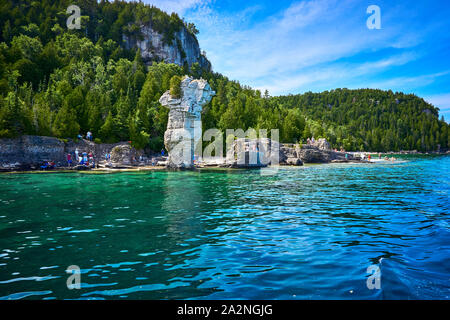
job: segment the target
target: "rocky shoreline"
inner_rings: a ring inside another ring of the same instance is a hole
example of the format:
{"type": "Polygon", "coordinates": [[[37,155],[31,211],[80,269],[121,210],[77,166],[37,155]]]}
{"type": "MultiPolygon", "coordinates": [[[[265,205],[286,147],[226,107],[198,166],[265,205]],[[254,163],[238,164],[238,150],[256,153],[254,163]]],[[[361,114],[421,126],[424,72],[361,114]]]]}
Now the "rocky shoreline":
{"type": "MultiPolygon", "coordinates": [[[[64,140],[52,137],[32,136],[23,136],[13,139],[0,139],[0,172],[43,171],[41,166],[44,161],[52,161],[55,165],[50,171],[59,171],[90,170],[107,172],[129,170],[135,171],[144,170],[162,170],[167,168],[167,158],[156,154],[146,153],[142,150],[136,150],[127,142],[121,142],[113,144],[99,144],[86,140],[64,140]],[[95,166],[80,166],[74,161],[75,165],[69,167],[67,163],[67,154],[74,154],[77,149],[81,153],[85,152],[94,154],[95,166]],[[104,154],[110,154],[111,158],[107,161],[104,154]]],[[[278,162],[280,166],[300,166],[311,163],[358,163],[368,162],[360,157],[361,153],[355,152],[340,152],[332,150],[325,139],[320,139],[309,145],[279,144],[278,162]]],[[[226,158],[214,159],[200,159],[196,164],[195,168],[241,168],[264,167],[264,164],[249,164],[249,146],[250,140],[244,139],[243,158],[248,159],[239,165],[237,157],[232,160],[226,158]]],[[[396,154],[421,154],[416,151],[403,151],[401,152],[378,153],[364,152],[364,154],[381,155],[385,156],[396,154]]],[[[448,150],[438,154],[449,154],[448,150]]]]}
{"type": "MultiPolygon", "coordinates": [[[[0,139],[0,172],[23,171],[42,171],[41,165],[46,162],[50,162],[54,163],[54,167],[48,170],[68,171],[77,170],[89,170],[101,167],[119,168],[148,165],[149,159],[143,151],[137,151],[127,142],[121,142],[113,144],[98,144],[88,140],[59,139],[54,137],[32,136],[25,135],[20,137],[12,139],[0,139]],[[75,156],[76,150],[80,155],[83,153],[93,153],[95,165],[86,166],[78,164],[75,156]],[[73,165],[69,166],[67,160],[67,154],[71,154],[73,161],[73,165]],[[106,161],[105,154],[111,154],[111,161],[106,161]]],[[[155,161],[163,160],[154,156],[155,161]]]]}

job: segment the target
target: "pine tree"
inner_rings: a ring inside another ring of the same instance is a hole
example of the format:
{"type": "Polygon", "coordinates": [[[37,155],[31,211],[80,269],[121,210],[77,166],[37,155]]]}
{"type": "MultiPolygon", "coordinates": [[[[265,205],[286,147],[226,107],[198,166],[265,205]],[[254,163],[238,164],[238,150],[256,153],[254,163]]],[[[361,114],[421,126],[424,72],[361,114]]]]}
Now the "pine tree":
{"type": "Polygon", "coordinates": [[[79,134],[80,130],[80,126],[77,121],[77,117],[74,111],[70,109],[69,105],[64,105],[58,112],[55,118],[53,125],[53,132],[56,137],[63,138],[75,138],[79,134]]]}
{"type": "Polygon", "coordinates": [[[116,123],[115,122],[111,112],[109,112],[107,117],[104,123],[101,127],[99,133],[100,137],[103,142],[109,143],[113,143],[117,141],[118,134],[117,133],[116,123]]]}

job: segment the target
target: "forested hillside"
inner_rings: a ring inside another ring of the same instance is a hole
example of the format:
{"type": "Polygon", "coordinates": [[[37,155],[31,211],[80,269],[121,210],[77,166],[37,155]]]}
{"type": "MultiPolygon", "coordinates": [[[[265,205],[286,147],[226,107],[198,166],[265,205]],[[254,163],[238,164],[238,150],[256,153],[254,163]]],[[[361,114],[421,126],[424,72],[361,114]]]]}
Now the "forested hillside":
{"type": "Polygon", "coordinates": [[[139,50],[124,48],[123,35],[139,37],[139,25],[150,22],[170,43],[174,33],[181,28],[187,28],[194,38],[198,31],[193,24],[185,22],[175,14],[168,15],[156,8],[140,3],[115,2],[86,0],[82,1],[14,1],[0,0],[0,137],[11,137],[23,134],[44,135],[70,139],[91,130],[98,142],[130,141],[138,148],[149,147],[154,150],[161,150],[167,119],[167,109],[159,105],[159,97],[170,88],[171,77],[187,75],[206,78],[217,94],[205,108],[203,118],[203,128],[280,129],[281,142],[301,142],[312,136],[316,138],[325,137],[337,148],[343,147],[347,150],[389,151],[403,149],[429,151],[448,147],[450,130],[448,124],[438,118],[438,110],[420,98],[413,95],[366,89],[356,90],[339,89],[328,92],[272,97],[230,80],[222,75],[200,67],[197,63],[183,66],[156,61],[149,66],[143,62],[139,50]],[[67,15],[66,8],[71,4],[78,4],[82,10],[82,29],[69,31],[66,26],[67,15]]]}
{"type": "MultiPolygon", "coordinates": [[[[340,145],[349,150],[395,151],[402,150],[415,150],[427,151],[448,148],[450,128],[443,118],[439,121],[438,109],[414,95],[388,91],[368,89],[351,90],[345,89],[337,89],[320,93],[307,93],[300,95],[280,97],[274,98],[276,104],[297,108],[308,118],[309,128],[307,128],[313,135],[326,137],[334,146],[340,145]]],[[[304,135],[309,136],[309,132],[304,135]]]]}

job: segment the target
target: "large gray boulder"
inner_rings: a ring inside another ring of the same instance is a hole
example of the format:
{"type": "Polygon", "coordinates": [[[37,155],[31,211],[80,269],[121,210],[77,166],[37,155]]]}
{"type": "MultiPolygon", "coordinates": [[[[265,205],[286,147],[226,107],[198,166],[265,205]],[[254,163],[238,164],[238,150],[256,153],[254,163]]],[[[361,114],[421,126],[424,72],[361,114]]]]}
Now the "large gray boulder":
{"type": "Polygon", "coordinates": [[[294,157],[290,158],[287,158],[285,162],[283,163],[284,165],[295,166],[302,166],[303,164],[302,160],[299,158],[294,157]]]}
{"type": "Polygon", "coordinates": [[[298,157],[305,163],[325,163],[329,162],[333,159],[332,154],[332,152],[328,150],[322,150],[315,146],[307,145],[301,148],[299,152],[298,157]]]}
{"type": "Polygon", "coordinates": [[[172,168],[193,168],[194,164],[194,154],[200,154],[200,152],[196,152],[196,148],[201,148],[202,127],[201,122],[201,113],[203,106],[210,102],[215,93],[204,79],[196,80],[186,76],[181,82],[180,86],[182,94],[180,98],[171,97],[170,91],[165,92],[161,97],[159,101],[162,105],[170,109],[167,129],[164,135],[164,143],[169,155],[167,165],[172,168]]]}
{"type": "Polygon", "coordinates": [[[111,151],[111,162],[116,165],[132,165],[136,163],[137,155],[137,153],[135,149],[129,145],[119,145],[114,147],[113,147],[111,151]]]}

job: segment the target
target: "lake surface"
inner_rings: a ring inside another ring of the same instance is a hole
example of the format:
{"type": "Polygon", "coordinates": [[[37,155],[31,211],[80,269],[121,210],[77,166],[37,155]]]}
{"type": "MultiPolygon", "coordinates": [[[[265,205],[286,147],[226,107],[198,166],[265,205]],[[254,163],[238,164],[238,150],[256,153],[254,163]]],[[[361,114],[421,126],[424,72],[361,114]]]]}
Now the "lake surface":
{"type": "Polygon", "coordinates": [[[333,164],[286,168],[273,172],[269,169],[233,171],[116,173],[112,174],[59,173],[41,174],[0,174],[0,299],[356,299],[450,299],[450,156],[423,156],[419,157],[404,157],[405,162],[372,164],[333,164]],[[81,289],[68,290],[66,269],[73,264],[81,268],[81,289]],[[381,270],[380,289],[368,289],[367,282],[372,273],[366,270],[373,264],[381,270]]]}

